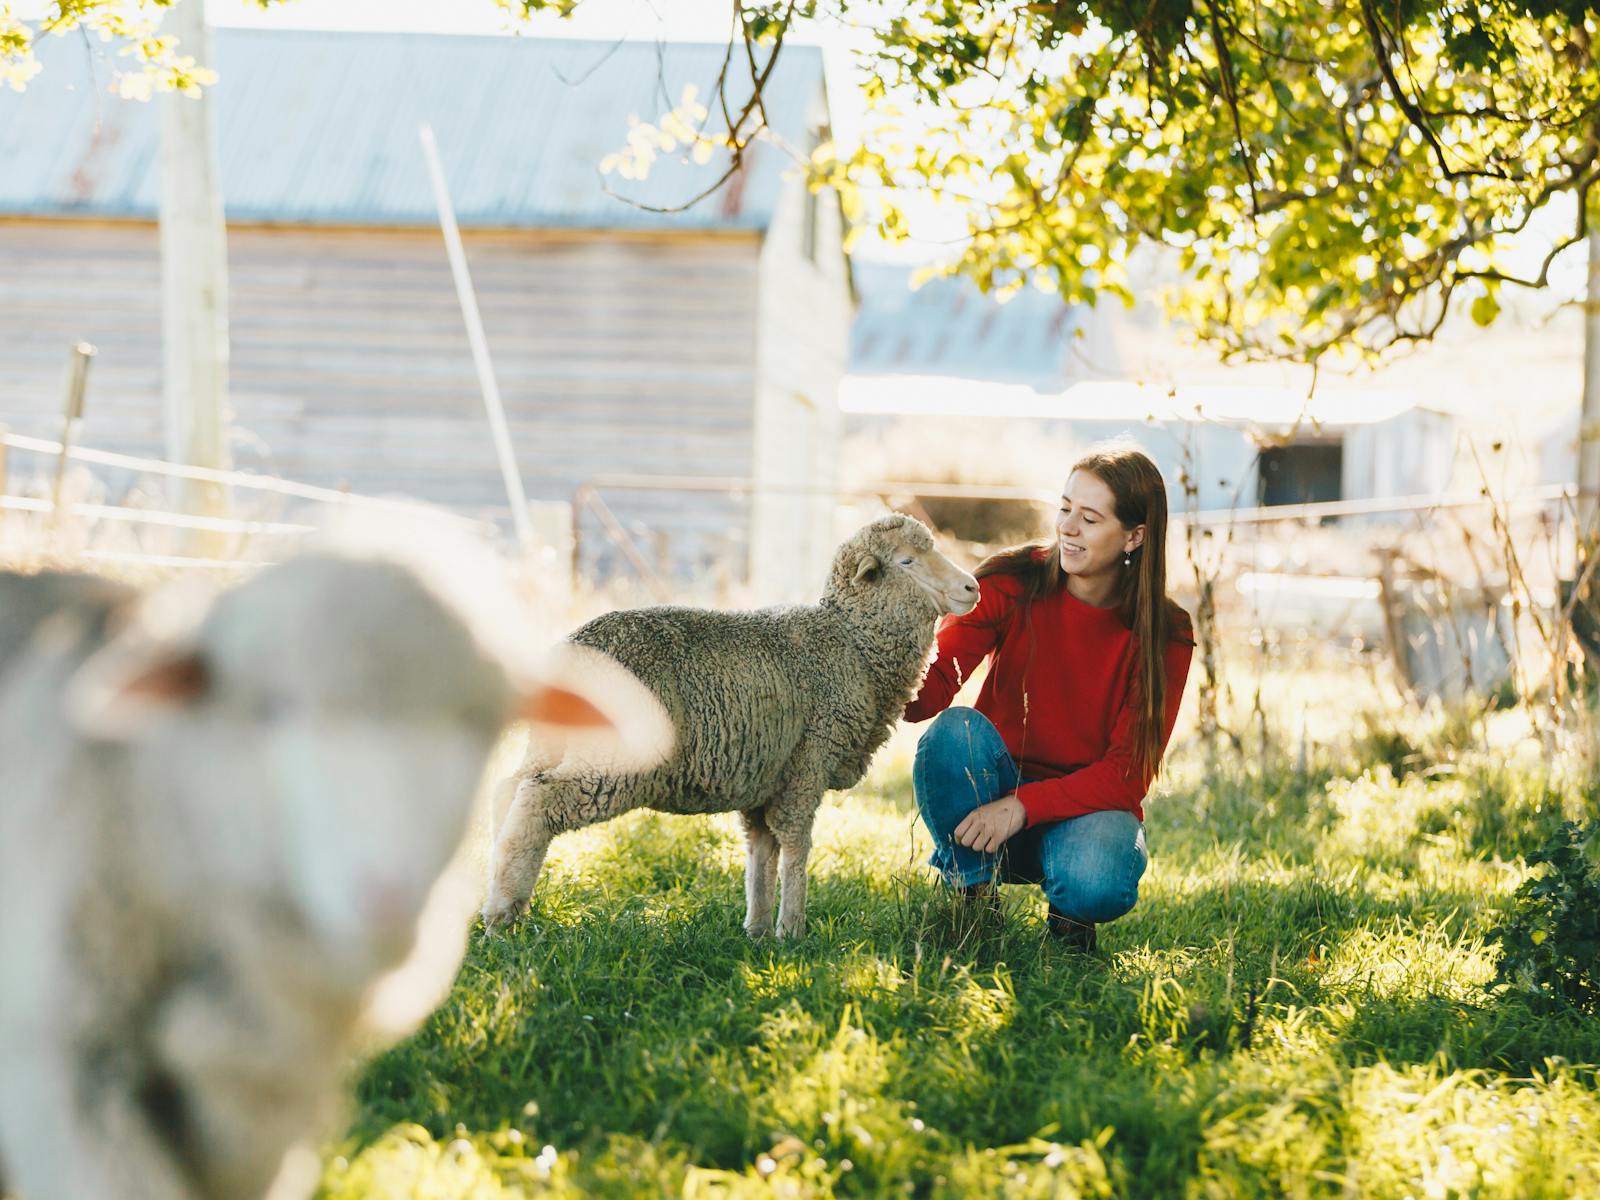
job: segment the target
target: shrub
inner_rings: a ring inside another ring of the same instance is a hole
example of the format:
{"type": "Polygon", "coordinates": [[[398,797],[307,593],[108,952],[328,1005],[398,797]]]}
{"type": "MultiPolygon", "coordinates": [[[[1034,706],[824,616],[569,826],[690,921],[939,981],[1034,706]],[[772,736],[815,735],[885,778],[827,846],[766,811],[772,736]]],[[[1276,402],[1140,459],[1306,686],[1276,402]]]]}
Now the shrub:
{"type": "Polygon", "coordinates": [[[1401,780],[1424,763],[1423,751],[1408,730],[1390,716],[1365,711],[1360,714],[1361,728],[1352,740],[1349,758],[1350,765],[1360,772],[1372,767],[1387,767],[1394,779],[1401,780]]]}
{"type": "Polygon", "coordinates": [[[1512,910],[1491,936],[1501,944],[1501,958],[1492,988],[1509,988],[1530,993],[1549,1006],[1567,1005],[1587,1013],[1600,1013],[1600,880],[1589,857],[1589,848],[1600,843],[1600,820],[1583,826],[1564,821],[1550,842],[1529,861],[1538,869],[1515,893],[1512,910]]]}

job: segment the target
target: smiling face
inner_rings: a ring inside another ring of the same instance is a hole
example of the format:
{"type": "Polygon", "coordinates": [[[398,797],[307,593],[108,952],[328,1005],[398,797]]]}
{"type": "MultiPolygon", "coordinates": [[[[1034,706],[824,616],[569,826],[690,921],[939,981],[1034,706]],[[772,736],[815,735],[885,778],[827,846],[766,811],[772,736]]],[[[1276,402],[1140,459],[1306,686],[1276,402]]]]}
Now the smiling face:
{"type": "Polygon", "coordinates": [[[1145,527],[1124,528],[1115,514],[1115,495],[1107,484],[1094,474],[1082,470],[1071,473],[1064,489],[1056,523],[1057,545],[1061,566],[1076,594],[1093,602],[1101,602],[1092,595],[1085,595],[1079,590],[1087,585],[1093,593],[1110,586],[1119,571],[1126,570],[1122,558],[1143,543],[1145,527]]]}

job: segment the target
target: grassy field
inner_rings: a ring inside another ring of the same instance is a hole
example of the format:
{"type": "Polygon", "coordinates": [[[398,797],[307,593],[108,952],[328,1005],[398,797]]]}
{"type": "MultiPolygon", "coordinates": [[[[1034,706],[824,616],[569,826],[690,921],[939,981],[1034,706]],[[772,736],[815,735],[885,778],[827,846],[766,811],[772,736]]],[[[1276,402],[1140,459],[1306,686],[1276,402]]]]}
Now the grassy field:
{"type": "MultiPolygon", "coordinates": [[[[1386,767],[1238,767],[1207,783],[1182,762],[1148,811],[1152,863],[1136,910],[1104,930],[1098,956],[1073,956],[1046,942],[1038,890],[1009,888],[1003,922],[976,925],[954,909],[923,862],[928,848],[910,798],[905,738],[856,791],[832,797],[819,818],[808,936],[794,944],[752,943],[742,934],[742,850],[733,819],[636,815],[558,841],[529,919],[509,937],[476,935],[454,992],[418,1035],[366,1067],[346,1138],[327,1150],[322,1197],[679,1196],[1573,1197],[1600,1194],[1600,1027],[1484,991],[1494,965],[1484,937],[1525,871],[1519,859],[1578,798],[1553,788],[1538,769],[1444,749],[1398,782],[1386,767]]],[[[1367,744],[1368,758],[1394,757],[1394,746],[1367,744]]]]}

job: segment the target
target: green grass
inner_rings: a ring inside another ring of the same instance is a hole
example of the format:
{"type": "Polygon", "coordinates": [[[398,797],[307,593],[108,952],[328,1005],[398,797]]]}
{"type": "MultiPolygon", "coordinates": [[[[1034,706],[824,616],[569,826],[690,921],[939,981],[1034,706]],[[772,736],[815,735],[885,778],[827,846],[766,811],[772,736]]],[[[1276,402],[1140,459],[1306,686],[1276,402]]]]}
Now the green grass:
{"type": "Polygon", "coordinates": [[[1085,960],[1046,942],[1038,889],[1008,888],[1003,923],[975,926],[956,913],[926,867],[926,837],[912,815],[903,743],[854,794],[832,797],[819,817],[807,936],[796,944],[752,943],[742,934],[742,851],[733,819],[638,815],[558,840],[529,919],[510,936],[476,936],[453,993],[417,1036],[367,1065],[345,1139],[328,1151],[323,1197],[677,1196],[1562,1197],[1600,1194],[1599,1024],[1535,1013],[1518,999],[1486,994],[1495,961],[1483,938],[1524,873],[1518,858],[1575,799],[1537,773],[1462,756],[1445,771],[1407,772],[1239,767],[1206,785],[1181,771],[1148,809],[1152,864],[1134,913],[1102,930],[1102,954],[1085,960]]]}

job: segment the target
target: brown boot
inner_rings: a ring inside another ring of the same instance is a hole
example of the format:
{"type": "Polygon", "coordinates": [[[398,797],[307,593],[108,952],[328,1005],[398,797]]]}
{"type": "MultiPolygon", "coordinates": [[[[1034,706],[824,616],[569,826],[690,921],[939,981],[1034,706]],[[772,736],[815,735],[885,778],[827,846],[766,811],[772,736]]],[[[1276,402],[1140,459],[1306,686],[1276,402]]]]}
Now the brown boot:
{"type": "Polygon", "coordinates": [[[1047,928],[1052,941],[1066,949],[1086,953],[1095,951],[1097,947],[1097,929],[1095,924],[1080,921],[1067,915],[1051,904],[1047,916],[1047,928]]]}

